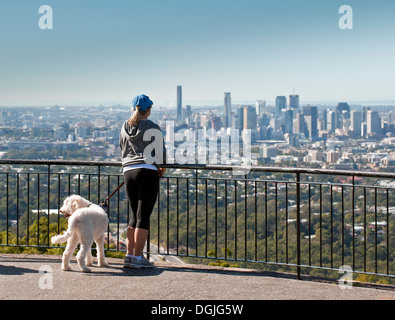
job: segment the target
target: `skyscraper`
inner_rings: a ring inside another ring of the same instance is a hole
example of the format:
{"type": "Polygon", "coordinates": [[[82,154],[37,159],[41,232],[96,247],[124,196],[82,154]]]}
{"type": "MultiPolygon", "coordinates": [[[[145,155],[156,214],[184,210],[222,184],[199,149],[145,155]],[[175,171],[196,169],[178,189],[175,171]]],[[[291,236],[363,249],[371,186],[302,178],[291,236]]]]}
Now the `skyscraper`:
{"type": "Polygon", "coordinates": [[[296,110],[294,109],[299,109],[299,95],[296,95],[294,94],[289,96],[289,105],[291,109],[296,110]]]}
{"type": "Polygon", "coordinates": [[[224,95],[224,103],[225,119],[224,124],[225,128],[227,128],[232,127],[232,123],[231,108],[231,99],[230,92],[225,92],[224,95]]]}
{"type": "Polygon", "coordinates": [[[395,113],[392,109],[388,114],[388,123],[389,125],[394,124],[395,124],[395,113]]]}
{"type": "Polygon", "coordinates": [[[182,120],[182,86],[177,86],[177,122],[181,122],[182,120]]]}
{"type": "Polygon", "coordinates": [[[373,135],[379,133],[380,133],[381,129],[380,117],[377,111],[369,110],[367,112],[367,134],[369,135],[373,135]]]}
{"type": "Polygon", "coordinates": [[[294,133],[305,133],[306,131],[306,125],[303,114],[296,114],[296,117],[293,122],[293,129],[294,133]]]}
{"type": "Polygon", "coordinates": [[[221,121],[220,117],[214,116],[215,115],[211,116],[211,128],[215,130],[215,131],[219,131],[221,128],[221,121]]]}
{"type": "Polygon", "coordinates": [[[186,117],[190,117],[192,115],[191,106],[192,105],[187,105],[186,108],[186,117]]]}
{"type": "Polygon", "coordinates": [[[256,109],[258,117],[260,117],[264,114],[266,107],[266,101],[264,100],[256,100],[256,109]]]}
{"type": "Polygon", "coordinates": [[[257,117],[256,110],[254,107],[250,106],[244,106],[243,109],[243,129],[251,129],[256,130],[257,126],[257,117]]]}
{"type": "Polygon", "coordinates": [[[361,136],[361,131],[362,117],[362,113],[358,111],[354,110],[352,110],[351,113],[351,128],[356,136],[361,136]]]}
{"type": "Polygon", "coordinates": [[[336,128],[336,119],[335,112],[331,110],[330,109],[327,113],[327,130],[330,132],[334,132],[336,128]]]}
{"type": "Polygon", "coordinates": [[[327,128],[327,123],[328,109],[323,109],[322,114],[322,126],[321,130],[325,130],[326,132],[327,128]]]}
{"type": "Polygon", "coordinates": [[[307,127],[307,131],[306,136],[310,138],[311,139],[318,137],[317,123],[318,113],[317,107],[313,106],[307,106],[303,107],[303,113],[305,121],[307,127]]]}
{"type": "Polygon", "coordinates": [[[277,118],[281,116],[281,110],[286,108],[286,97],[284,96],[277,96],[276,98],[275,113],[275,117],[277,118]]]}
{"type": "Polygon", "coordinates": [[[293,121],[294,111],[291,109],[287,108],[285,112],[284,132],[285,133],[293,133],[293,121]]]}
{"type": "Polygon", "coordinates": [[[244,122],[244,106],[242,105],[237,108],[235,116],[235,128],[241,130],[243,130],[244,122]]]}
{"type": "Polygon", "coordinates": [[[346,123],[346,120],[350,119],[350,108],[348,104],[343,102],[337,104],[335,111],[335,117],[336,124],[335,129],[338,128],[342,129],[344,124],[346,123]]]}

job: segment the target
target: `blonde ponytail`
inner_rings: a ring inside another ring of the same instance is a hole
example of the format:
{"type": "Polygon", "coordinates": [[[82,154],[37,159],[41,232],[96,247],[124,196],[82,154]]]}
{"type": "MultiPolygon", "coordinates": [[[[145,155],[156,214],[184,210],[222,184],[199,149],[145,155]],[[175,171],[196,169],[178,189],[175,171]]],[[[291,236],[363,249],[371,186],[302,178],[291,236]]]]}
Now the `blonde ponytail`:
{"type": "Polygon", "coordinates": [[[129,124],[132,125],[137,125],[147,114],[151,107],[151,106],[145,110],[144,111],[140,111],[140,106],[137,105],[135,110],[131,117],[128,121],[129,124]]]}

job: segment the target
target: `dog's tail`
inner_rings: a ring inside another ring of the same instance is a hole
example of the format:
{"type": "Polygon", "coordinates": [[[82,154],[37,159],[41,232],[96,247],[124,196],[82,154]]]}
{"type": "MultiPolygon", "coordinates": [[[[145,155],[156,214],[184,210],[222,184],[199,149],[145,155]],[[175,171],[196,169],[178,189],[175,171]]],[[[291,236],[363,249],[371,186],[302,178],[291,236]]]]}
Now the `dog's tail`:
{"type": "Polygon", "coordinates": [[[54,244],[58,244],[66,242],[72,235],[74,231],[76,222],[77,222],[76,219],[72,219],[74,220],[69,221],[69,223],[67,231],[61,235],[59,235],[51,237],[51,243],[54,244]]]}

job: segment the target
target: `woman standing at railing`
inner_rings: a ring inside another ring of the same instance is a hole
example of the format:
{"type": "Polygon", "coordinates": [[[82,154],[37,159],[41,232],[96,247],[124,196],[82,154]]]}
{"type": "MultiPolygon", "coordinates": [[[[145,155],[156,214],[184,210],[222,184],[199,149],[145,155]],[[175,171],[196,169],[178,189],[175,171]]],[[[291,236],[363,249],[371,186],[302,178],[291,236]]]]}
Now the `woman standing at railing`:
{"type": "Polygon", "coordinates": [[[152,267],[153,263],[148,261],[143,255],[144,246],[147,239],[149,228],[150,216],[156,201],[159,185],[159,177],[163,176],[166,170],[158,165],[165,163],[166,156],[163,135],[158,125],[148,119],[151,113],[153,102],[145,95],[139,95],[133,99],[132,104],[133,113],[130,119],[125,122],[122,127],[120,137],[120,146],[122,154],[122,164],[127,198],[132,211],[132,215],[127,228],[127,253],[124,262],[124,267],[136,268],[147,267],[152,267]]]}

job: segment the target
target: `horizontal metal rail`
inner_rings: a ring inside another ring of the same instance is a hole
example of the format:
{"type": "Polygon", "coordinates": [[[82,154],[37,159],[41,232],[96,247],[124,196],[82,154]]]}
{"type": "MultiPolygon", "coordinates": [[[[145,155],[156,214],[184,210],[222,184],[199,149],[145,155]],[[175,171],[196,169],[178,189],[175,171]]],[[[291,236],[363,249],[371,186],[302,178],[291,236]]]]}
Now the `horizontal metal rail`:
{"type": "MultiPolygon", "coordinates": [[[[296,168],[264,166],[253,166],[249,167],[243,166],[221,165],[189,164],[162,164],[161,166],[165,168],[177,169],[208,170],[234,171],[283,173],[323,175],[343,176],[368,177],[390,179],[395,179],[395,173],[346,170],[321,169],[305,168],[296,168]]],[[[57,160],[29,160],[23,159],[19,160],[9,159],[0,159],[0,165],[28,165],[73,166],[109,167],[122,167],[122,163],[118,161],[91,161],[57,160]]]]}

